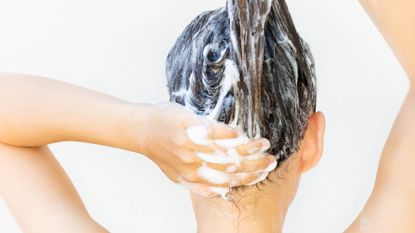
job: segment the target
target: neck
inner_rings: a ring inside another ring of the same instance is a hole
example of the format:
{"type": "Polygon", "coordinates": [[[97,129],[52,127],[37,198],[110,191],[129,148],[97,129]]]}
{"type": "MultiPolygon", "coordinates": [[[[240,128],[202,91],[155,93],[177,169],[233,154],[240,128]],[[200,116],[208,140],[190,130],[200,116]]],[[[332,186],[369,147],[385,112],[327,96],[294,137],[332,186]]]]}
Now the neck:
{"type": "Polygon", "coordinates": [[[259,233],[278,233],[282,232],[282,228],[285,216],[291,201],[291,195],[286,195],[275,190],[270,189],[270,186],[263,189],[259,192],[257,187],[244,187],[243,190],[237,190],[232,195],[239,197],[229,201],[219,198],[205,198],[192,194],[192,200],[198,226],[198,233],[250,233],[254,232],[259,233]]]}

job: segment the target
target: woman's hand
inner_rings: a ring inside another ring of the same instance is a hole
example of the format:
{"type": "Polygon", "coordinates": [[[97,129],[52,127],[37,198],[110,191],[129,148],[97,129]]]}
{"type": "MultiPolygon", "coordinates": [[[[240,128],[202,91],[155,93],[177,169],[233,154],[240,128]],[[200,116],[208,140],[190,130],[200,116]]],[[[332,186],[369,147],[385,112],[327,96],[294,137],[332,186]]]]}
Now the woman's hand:
{"type": "Polygon", "coordinates": [[[253,182],[265,173],[271,167],[275,168],[276,163],[274,156],[266,156],[262,153],[269,149],[269,141],[265,139],[238,141],[244,135],[240,130],[232,128],[221,123],[211,121],[202,117],[196,115],[179,105],[171,103],[172,104],[154,105],[149,105],[146,111],[148,113],[146,122],[141,129],[142,136],[138,138],[140,146],[139,152],[145,155],[152,160],[160,167],[170,180],[176,183],[189,184],[197,184],[206,187],[221,187],[226,188],[248,184],[253,182]],[[209,144],[201,143],[189,137],[189,130],[193,127],[205,129],[206,141],[218,142],[209,144]],[[231,144],[234,143],[228,148],[226,148],[226,143],[231,144]],[[227,155],[230,148],[233,155],[227,155]],[[217,154],[221,151],[221,155],[217,154]]]}
{"type": "Polygon", "coordinates": [[[265,139],[252,141],[246,140],[244,144],[239,144],[232,148],[222,148],[218,145],[200,145],[190,140],[187,134],[188,128],[194,126],[207,126],[208,139],[214,140],[221,139],[230,139],[240,137],[242,133],[225,125],[209,121],[192,113],[184,108],[174,104],[156,105],[134,104],[97,92],[69,84],[45,78],[24,75],[0,74],[0,142],[19,147],[38,147],[61,141],[77,141],[98,144],[138,152],[147,156],[155,162],[174,183],[179,181],[227,187],[248,184],[264,173],[270,165],[274,166],[274,158],[263,156],[262,152],[268,149],[269,142],[265,139]],[[215,162],[218,158],[211,155],[212,151],[223,156],[232,153],[233,158],[237,160],[215,162]],[[229,177],[226,182],[219,182],[218,177],[222,177],[223,181],[225,176],[229,177]],[[207,159],[215,159],[215,161],[203,161],[207,159]],[[20,93],[18,99],[14,93],[20,93]]]}

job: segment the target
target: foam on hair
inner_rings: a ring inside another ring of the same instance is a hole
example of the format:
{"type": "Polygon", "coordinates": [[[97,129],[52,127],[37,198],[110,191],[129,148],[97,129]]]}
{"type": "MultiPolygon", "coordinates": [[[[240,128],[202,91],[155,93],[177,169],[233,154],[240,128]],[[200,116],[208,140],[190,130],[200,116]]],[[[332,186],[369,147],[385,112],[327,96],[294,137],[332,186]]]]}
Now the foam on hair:
{"type": "Polygon", "coordinates": [[[166,68],[170,101],[178,103],[187,107],[197,114],[240,128],[251,138],[265,137],[271,141],[270,153],[277,156],[279,165],[297,150],[302,139],[309,117],[316,110],[316,90],[314,62],[308,46],[297,33],[284,0],[228,0],[226,6],[216,10],[204,12],[193,20],[179,37],[167,57],[166,68]]]}

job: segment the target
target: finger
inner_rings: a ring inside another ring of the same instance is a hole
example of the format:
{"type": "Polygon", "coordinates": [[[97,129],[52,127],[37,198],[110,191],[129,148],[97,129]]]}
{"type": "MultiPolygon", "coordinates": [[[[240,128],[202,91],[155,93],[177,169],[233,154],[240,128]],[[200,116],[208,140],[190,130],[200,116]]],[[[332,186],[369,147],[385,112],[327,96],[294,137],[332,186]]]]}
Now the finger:
{"type": "Polygon", "coordinates": [[[263,138],[259,139],[253,140],[246,144],[236,147],[237,152],[241,155],[244,156],[252,155],[257,153],[261,153],[266,151],[270,148],[270,144],[269,140],[265,139],[266,138],[263,138]]]}
{"type": "Polygon", "coordinates": [[[210,186],[223,187],[229,187],[229,184],[231,180],[231,176],[228,173],[217,170],[210,168],[205,165],[202,165],[195,169],[187,168],[187,170],[182,173],[181,174],[181,175],[186,182],[191,183],[198,183],[210,186]]]}
{"type": "Polygon", "coordinates": [[[183,151],[177,153],[177,155],[175,155],[179,160],[181,165],[185,167],[195,165],[199,166],[205,161],[203,161],[199,158],[198,158],[194,152],[190,151],[183,150],[183,151]]]}
{"type": "Polygon", "coordinates": [[[235,147],[249,142],[249,139],[239,130],[225,125],[221,123],[215,123],[211,122],[213,123],[203,125],[188,127],[186,130],[187,135],[186,142],[192,150],[203,152],[211,150],[210,148],[208,149],[207,147],[218,147],[226,148],[235,147]]]}
{"type": "Polygon", "coordinates": [[[190,184],[188,185],[190,192],[191,192],[197,195],[207,198],[213,198],[224,194],[221,193],[228,193],[229,191],[229,189],[216,187],[212,187],[204,184],[194,183],[195,184],[190,184]]]}
{"type": "Polygon", "coordinates": [[[183,137],[183,142],[180,144],[183,144],[185,148],[192,150],[196,152],[208,153],[212,153],[214,150],[210,147],[212,143],[210,141],[208,138],[209,132],[209,127],[207,126],[202,125],[200,126],[196,126],[188,128],[187,128],[186,132],[186,136],[183,137]]]}
{"type": "Polygon", "coordinates": [[[233,163],[222,164],[212,163],[206,163],[206,167],[207,165],[210,168],[223,172],[229,173],[233,173],[237,171],[239,166],[233,163]]]}
{"type": "Polygon", "coordinates": [[[205,146],[196,144],[191,141],[190,140],[187,144],[186,148],[194,152],[196,152],[208,154],[214,153],[215,149],[209,146],[205,146]]]}
{"type": "Polygon", "coordinates": [[[229,183],[228,183],[226,187],[231,188],[237,187],[245,185],[250,185],[255,184],[263,180],[268,176],[269,172],[258,172],[256,173],[236,173],[231,175],[231,179],[229,183]]]}
{"type": "Polygon", "coordinates": [[[264,173],[268,173],[269,172],[246,173],[240,173],[230,174],[213,169],[206,166],[202,166],[196,170],[191,170],[188,172],[182,173],[181,176],[183,178],[183,182],[190,183],[196,183],[214,187],[223,188],[227,188],[245,185],[255,181],[264,173]]]}
{"type": "Polygon", "coordinates": [[[210,187],[225,188],[229,188],[241,186],[246,185],[251,185],[259,182],[266,178],[266,176],[270,173],[268,172],[259,172],[257,173],[237,173],[230,175],[227,176],[227,180],[222,182],[211,182],[213,181],[209,178],[201,177],[199,175],[195,174],[191,176],[188,176],[188,174],[183,174],[180,176],[184,179],[179,183],[195,183],[203,185],[210,187]]]}
{"type": "MultiPolygon", "coordinates": [[[[248,176],[244,179],[242,179],[238,185],[239,186],[244,186],[254,185],[259,183],[267,178],[269,174],[269,172],[261,172],[253,175],[252,174],[248,176]]],[[[233,186],[236,187],[238,186],[233,186]]]]}
{"type": "Polygon", "coordinates": [[[171,166],[167,164],[163,163],[159,166],[159,167],[167,177],[169,179],[173,182],[175,183],[179,183],[179,175],[178,171],[171,166]]]}
{"type": "Polygon", "coordinates": [[[214,153],[206,153],[196,152],[195,155],[201,160],[208,163],[219,164],[239,164],[244,158],[237,153],[236,150],[232,149],[228,149],[228,151],[226,152],[218,152],[218,151],[214,153]]]}
{"type": "Polygon", "coordinates": [[[201,153],[195,153],[201,161],[205,162],[208,167],[216,170],[228,173],[245,172],[258,172],[264,170],[271,170],[275,169],[276,165],[276,158],[270,155],[265,157],[265,154],[258,154],[256,157],[252,156],[240,157],[236,158],[232,156],[224,155],[205,154],[201,153]]]}
{"type": "Polygon", "coordinates": [[[206,197],[216,197],[218,194],[212,191],[209,186],[203,184],[195,183],[191,183],[187,181],[182,177],[184,176],[180,176],[179,175],[178,180],[179,185],[193,193],[199,196],[206,197]]]}
{"type": "Polygon", "coordinates": [[[228,194],[230,190],[231,189],[222,187],[210,186],[205,184],[197,183],[188,183],[184,181],[182,181],[182,183],[186,183],[185,188],[187,188],[191,192],[199,196],[210,198],[215,198],[220,196],[224,198],[227,198],[228,194]]]}
{"type": "Polygon", "coordinates": [[[163,171],[172,181],[177,183],[178,176],[183,172],[196,171],[201,165],[203,163],[190,152],[183,152],[175,155],[161,148],[159,153],[164,155],[152,159],[163,171]]]}
{"type": "Polygon", "coordinates": [[[180,150],[174,153],[165,149],[161,147],[160,147],[158,152],[159,156],[151,159],[158,165],[163,164],[167,164],[174,168],[178,171],[182,166],[186,166],[189,164],[201,164],[202,162],[201,160],[197,158],[193,152],[186,150],[180,150]]]}
{"type": "Polygon", "coordinates": [[[211,123],[209,126],[209,131],[208,138],[211,140],[228,139],[237,138],[244,133],[239,130],[240,129],[233,128],[222,123],[220,123],[214,122],[216,123],[211,123]]]}
{"type": "Polygon", "coordinates": [[[183,180],[179,183],[184,183],[186,188],[190,190],[191,192],[201,196],[208,197],[214,197],[221,196],[226,198],[231,188],[236,188],[234,187],[253,185],[257,184],[266,179],[270,172],[261,172],[259,173],[241,173],[235,174],[231,176],[231,181],[226,184],[217,185],[213,186],[202,181],[204,183],[191,183],[183,180]]]}
{"type": "MultiPolygon", "coordinates": [[[[218,160],[209,159],[209,162],[205,164],[208,167],[219,171],[224,172],[231,174],[232,173],[247,172],[252,172],[271,171],[275,169],[277,165],[277,162],[275,157],[271,155],[266,156],[261,154],[258,158],[250,160],[248,159],[243,159],[238,163],[234,163],[232,159],[227,159],[227,156],[223,162],[225,163],[218,163],[218,160]]],[[[198,157],[205,161],[204,157],[198,157]]]]}
{"type": "Polygon", "coordinates": [[[263,171],[269,172],[273,171],[277,166],[277,162],[275,157],[271,155],[267,155],[269,156],[264,156],[258,159],[254,160],[246,160],[248,159],[243,160],[239,167],[238,168],[235,172],[235,173],[246,172],[250,173],[261,172],[265,172],[263,171]]]}

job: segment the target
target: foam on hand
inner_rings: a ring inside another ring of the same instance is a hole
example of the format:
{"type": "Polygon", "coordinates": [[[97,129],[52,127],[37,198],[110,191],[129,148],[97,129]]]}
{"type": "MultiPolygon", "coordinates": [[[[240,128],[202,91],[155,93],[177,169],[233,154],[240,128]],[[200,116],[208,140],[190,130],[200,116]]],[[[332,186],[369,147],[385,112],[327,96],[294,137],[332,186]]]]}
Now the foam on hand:
{"type": "MultiPolygon", "coordinates": [[[[245,135],[240,135],[239,137],[230,139],[223,139],[213,140],[209,139],[209,129],[205,126],[194,126],[187,129],[188,138],[196,144],[215,147],[218,146],[222,149],[218,149],[213,153],[210,154],[198,152],[197,151],[196,156],[203,161],[211,163],[222,164],[234,164],[239,167],[240,163],[246,158],[251,160],[261,158],[256,154],[251,155],[245,157],[241,156],[235,148],[242,145],[249,143],[249,138],[245,135]],[[221,150],[224,149],[225,151],[221,150]]],[[[259,155],[262,155],[262,150],[259,155]]]]}
{"type": "Polygon", "coordinates": [[[232,156],[229,156],[226,154],[216,152],[211,154],[207,153],[196,152],[196,156],[203,161],[211,163],[220,164],[227,164],[231,163],[235,164],[239,163],[239,158],[236,158],[232,156]]]}
{"type": "Polygon", "coordinates": [[[210,168],[205,164],[203,164],[197,171],[197,175],[198,173],[199,177],[204,179],[209,182],[213,184],[225,184],[229,183],[230,179],[230,178],[229,174],[210,168]]]}
{"type": "Polygon", "coordinates": [[[208,190],[218,195],[222,198],[226,200],[229,198],[229,194],[230,190],[229,188],[213,187],[209,187],[208,190]]]}
{"type": "Polygon", "coordinates": [[[224,148],[234,148],[239,146],[242,145],[249,143],[250,140],[249,139],[246,135],[242,135],[236,138],[230,139],[224,139],[214,140],[214,142],[215,144],[224,148]]]}
{"type": "MultiPolygon", "coordinates": [[[[247,178],[251,174],[256,174],[258,178],[247,185],[253,185],[262,181],[267,177],[269,173],[275,169],[277,165],[276,161],[269,165],[266,169],[253,173],[235,173],[239,168],[241,163],[245,160],[256,160],[265,156],[264,152],[269,148],[265,147],[258,151],[251,151],[253,154],[247,156],[243,156],[238,153],[236,147],[249,143],[249,138],[243,134],[236,138],[213,140],[209,138],[209,130],[208,126],[194,126],[187,129],[187,133],[190,140],[199,145],[210,146],[216,150],[212,153],[207,153],[197,152],[195,153],[198,158],[203,161],[203,164],[197,171],[198,176],[212,184],[219,185],[229,184],[231,186],[235,186],[242,180],[247,178]],[[231,164],[226,167],[226,172],[218,171],[207,166],[207,163],[220,164],[231,164]],[[232,173],[232,179],[229,173],[232,173]]],[[[180,183],[195,193],[204,196],[206,196],[213,193],[227,200],[231,188],[215,187],[210,187],[206,189],[202,189],[196,184],[182,182],[180,183]]]]}
{"type": "Polygon", "coordinates": [[[209,130],[207,126],[192,126],[194,127],[189,127],[187,130],[187,134],[191,141],[192,141],[196,144],[201,145],[208,145],[210,144],[209,137],[209,130]]]}

